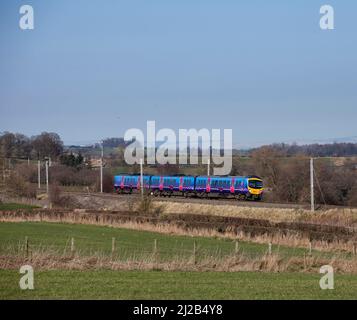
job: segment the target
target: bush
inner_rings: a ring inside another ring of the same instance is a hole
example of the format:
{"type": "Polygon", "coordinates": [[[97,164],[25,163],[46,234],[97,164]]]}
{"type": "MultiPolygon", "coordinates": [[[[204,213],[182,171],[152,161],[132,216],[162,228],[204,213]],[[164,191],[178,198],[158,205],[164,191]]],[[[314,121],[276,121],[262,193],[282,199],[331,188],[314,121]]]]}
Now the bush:
{"type": "Polygon", "coordinates": [[[356,186],[351,190],[348,202],[348,205],[353,206],[357,206],[357,186],[356,186]]]}
{"type": "Polygon", "coordinates": [[[144,214],[150,214],[153,210],[153,204],[152,197],[151,197],[146,194],[145,194],[143,198],[140,201],[138,207],[138,212],[144,214]]]}
{"type": "Polygon", "coordinates": [[[106,173],[104,171],[103,176],[103,192],[108,193],[112,193],[114,189],[113,184],[113,180],[114,178],[112,174],[106,173]]]}
{"type": "Polygon", "coordinates": [[[6,184],[7,192],[11,194],[11,196],[25,197],[28,198],[36,198],[36,187],[32,185],[28,182],[21,176],[17,173],[12,173],[6,181],[6,184]]]}
{"type": "Polygon", "coordinates": [[[75,168],[62,165],[58,165],[50,168],[50,180],[62,186],[91,186],[95,184],[99,177],[99,173],[93,170],[87,169],[86,168],[79,170],[75,168]]]}
{"type": "Polygon", "coordinates": [[[159,216],[164,213],[165,209],[165,205],[155,206],[152,196],[148,195],[150,194],[145,193],[143,198],[141,199],[140,200],[138,206],[138,212],[142,214],[159,216]]]}
{"type": "Polygon", "coordinates": [[[15,170],[20,176],[24,178],[26,182],[37,183],[38,181],[37,182],[38,177],[37,166],[33,165],[29,165],[26,163],[23,163],[16,165],[15,170]]]}
{"type": "Polygon", "coordinates": [[[49,189],[49,198],[50,202],[54,205],[58,205],[61,201],[61,190],[58,184],[52,184],[49,189]]]}
{"type": "Polygon", "coordinates": [[[50,187],[49,194],[49,198],[51,203],[54,207],[65,208],[75,208],[76,206],[76,201],[70,196],[63,196],[62,193],[60,186],[58,184],[54,184],[50,187]]]}

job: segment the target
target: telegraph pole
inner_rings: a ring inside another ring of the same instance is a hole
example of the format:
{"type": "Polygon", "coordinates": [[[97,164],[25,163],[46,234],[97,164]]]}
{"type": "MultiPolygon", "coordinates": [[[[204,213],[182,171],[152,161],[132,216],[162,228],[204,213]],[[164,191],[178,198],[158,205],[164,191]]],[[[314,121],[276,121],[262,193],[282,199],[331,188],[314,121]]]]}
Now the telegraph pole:
{"type": "Polygon", "coordinates": [[[103,193],[103,162],[104,152],[103,145],[103,141],[101,141],[101,158],[100,175],[100,192],[103,193]]]}
{"type": "Polygon", "coordinates": [[[41,163],[39,159],[38,161],[38,189],[42,188],[41,187],[41,163]]]}
{"type": "Polygon", "coordinates": [[[207,161],[207,175],[209,178],[210,174],[210,157],[207,161]]]}
{"type": "Polygon", "coordinates": [[[49,193],[49,163],[46,159],[45,165],[46,163],[46,191],[48,195],[49,193]]]}
{"type": "Polygon", "coordinates": [[[144,194],[144,190],[143,175],[143,159],[140,159],[140,180],[141,192],[141,196],[143,200],[144,194]]]}
{"type": "Polygon", "coordinates": [[[315,210],[314,190],[314,160],[312,157],[310,160],[310,179],[311,197],[311,211],[314,212],[315,210]]]}

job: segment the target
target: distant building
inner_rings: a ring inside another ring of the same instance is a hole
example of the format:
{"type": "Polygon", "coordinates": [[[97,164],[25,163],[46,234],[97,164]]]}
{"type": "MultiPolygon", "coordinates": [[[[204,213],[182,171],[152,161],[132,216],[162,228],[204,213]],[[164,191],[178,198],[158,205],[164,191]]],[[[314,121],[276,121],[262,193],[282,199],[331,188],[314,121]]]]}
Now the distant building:
{"type": "MultiPolygon", "coordinates": [[[[88,165],[92,168],[100,168],[101,166],[101,159],[89,159],[87,163],[88,163],[88,165]]],[[[106,163],[104,159],[103,161],[103,167],[107,166],[106,165],[106,163]]]]}

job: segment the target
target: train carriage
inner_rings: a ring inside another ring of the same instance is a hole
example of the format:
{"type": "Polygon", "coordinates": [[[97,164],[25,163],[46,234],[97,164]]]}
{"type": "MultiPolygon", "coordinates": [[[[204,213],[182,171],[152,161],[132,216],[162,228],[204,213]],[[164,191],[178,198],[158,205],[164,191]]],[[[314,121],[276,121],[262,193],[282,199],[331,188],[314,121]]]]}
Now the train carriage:
{"type": "MultiPolygon", "coordinates": [[[[209,197],[233,197],[239,200],[251,199],[252,200],[261,200],[264,192],[263,183],[262,179],[257,176],[196,176],[198,177],[181,175],[169,176],[153,176],[143,175],[144,188],[152,194],[156,196],[160,195],[167,196],[175,195],[209,197]]],[[[119,175],[114,177],[114,188],[119,193],[131,193],[135,190],[141,190],[139,175],[119,175]]]]}
{"type": "Polygon", "coordinates": [[[257,176],[231,176],[223,177],[213,176],[209,177],[205,176],[200,176],[196,178],[196,184],[195,188],[197,195],[202,196],[211,197],[209,196],[218,197],[234,197],[239,200],[251,199],[254,200],[261,200],[263,195],[264,190],[263,186],[263,182],[261,178],[257,176]]]}
{"type": "Polygon", "coordinates": [[[194,183],[195,177],[191,176],[181,176],[152,176],[150,188],[151,192],[155,195],[168,195],[170,196],[176,194],[187,195],[190,193],[194,193],[194,183]]]}
{"type": "MultiPolygon", "coordinates": [[[[138,175],[119,175],[114,177],[114,188],[117,193],[131,193],[135,190],[139,190],[141,189],[141,185],[140,176],[138,175]]],[[[150,182],[151,176],[145,175],[144,174],[143,179],[144,188],[149,188],[150,186],[150,182]]]]}

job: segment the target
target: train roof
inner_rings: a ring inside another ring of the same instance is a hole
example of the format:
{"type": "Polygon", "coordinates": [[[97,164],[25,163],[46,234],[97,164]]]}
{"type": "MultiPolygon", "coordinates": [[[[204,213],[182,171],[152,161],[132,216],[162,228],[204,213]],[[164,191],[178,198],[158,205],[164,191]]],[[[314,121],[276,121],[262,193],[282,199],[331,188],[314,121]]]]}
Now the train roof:
{"type": "Polygon", "coordinates": [[[250,179],[248,178],[253,178],[262,180],[262,178],[258,176],[254,175],[250,175],[245,177],[247,178],[250,179]]]}

